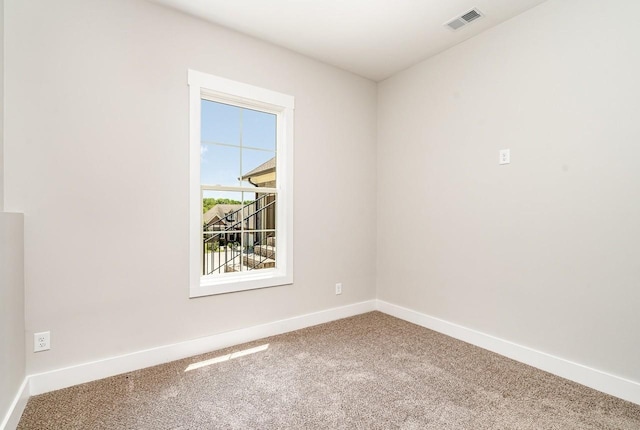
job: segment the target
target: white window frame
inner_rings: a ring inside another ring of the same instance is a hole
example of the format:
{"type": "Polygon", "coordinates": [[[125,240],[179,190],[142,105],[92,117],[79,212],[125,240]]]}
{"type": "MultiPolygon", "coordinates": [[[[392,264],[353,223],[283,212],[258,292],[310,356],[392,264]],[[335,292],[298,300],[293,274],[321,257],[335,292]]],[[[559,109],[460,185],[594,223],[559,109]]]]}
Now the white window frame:
{"type": "Polygon", "coordinates": [[[293,280],[293,127],[294,97],[266,89],[189,69],[188,78],[190,101],[190,151],[190,243],[190,298],[292,284],[293,280]],[[201,139],[201,98],[211,100],[272,113],[277,116],[276,137],[276,169],[277,175],[276,236],[277,256],[275,268],[233,273],[226,273],[220,276],[201,276],[202,246],[202,205],[200,177],[201,139]]]}

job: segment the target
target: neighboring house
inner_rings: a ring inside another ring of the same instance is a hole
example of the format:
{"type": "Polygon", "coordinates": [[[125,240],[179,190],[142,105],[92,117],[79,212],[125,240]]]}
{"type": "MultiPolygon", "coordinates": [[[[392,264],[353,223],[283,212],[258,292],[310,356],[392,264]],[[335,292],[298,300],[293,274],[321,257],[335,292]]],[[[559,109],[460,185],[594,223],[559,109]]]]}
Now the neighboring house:
{"type": "Polygon", "coordinates": [[[217,230],[222,230],[226,227],[238,221],[238,211],[242,208],[243,204],[217,204],[203,214],[203,225],[213,227],[217,230]]]}
{"type": "MultiPolygon", "coordinates": [[[[263,194],[261,195],[256,195],[256,204],[255,211],[258,212],[254,220],[252,228],[266,230],[271,230],[275,229],[275,195],[271,194],[263,194]]],[[[274,157],[245,174],[239,179],[246,180],[254,186],[259,187],[276,188],[276,157],[274,157]]]]}
{"type": "Polygon", "coordinates": [[[274,157],[269,160],[247,173],[241,177],[242,180],[246,180],[256,187],[269,187],[274,188],[276,184],[276,158],[274,157]]]}
{"type": "Polygon", "coordinates": [[[205,243],[209,243],[218,242],[220,245],[228,243],[239,242],[240,238],[237,232],[248,227],[247,220],[251,219],[250,214],[252,211],[252,204],[245,205],[241,204],[217,204],[203,214],[203,232],[229,232],[231,233],[210,234],[206,234],[205,243]]]}

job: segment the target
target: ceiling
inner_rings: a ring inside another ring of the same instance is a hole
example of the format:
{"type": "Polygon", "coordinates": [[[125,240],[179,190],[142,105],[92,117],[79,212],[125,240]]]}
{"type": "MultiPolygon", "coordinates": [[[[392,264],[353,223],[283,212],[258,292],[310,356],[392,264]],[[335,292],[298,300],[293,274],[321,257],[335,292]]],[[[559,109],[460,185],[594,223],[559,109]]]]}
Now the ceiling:
{"type": "Polygon", "coordinates": [[[376,81],[382,80],[427,58],[531,8],[546,0],[231,0],[151,0],[209,21],[270,42],[376,81]],[[455,31],[442,25],[467,12],[476,7],[484,16],[455,31]]]}

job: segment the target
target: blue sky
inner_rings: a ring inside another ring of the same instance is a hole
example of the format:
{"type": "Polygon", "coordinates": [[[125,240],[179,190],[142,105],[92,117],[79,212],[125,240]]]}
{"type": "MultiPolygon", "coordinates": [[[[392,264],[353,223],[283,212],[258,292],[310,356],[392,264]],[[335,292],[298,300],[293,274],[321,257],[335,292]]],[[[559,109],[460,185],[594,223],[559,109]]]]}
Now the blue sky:
{"type": "MultiPolygon", "coordinates": [[[[201,183],[210,185],[251,186],[248,182],[241,183],[237,180],[242,174],[246,173],[275,156],[276,142],[276,115],[205,100],[201,101],[201,183]]],[[[222,197],[242,200],[240,193],[218,193],[207,192],[206,197],[222,197]]],[[[254,199],[254,193],[245,193],[245,199],[254,199]]]]}

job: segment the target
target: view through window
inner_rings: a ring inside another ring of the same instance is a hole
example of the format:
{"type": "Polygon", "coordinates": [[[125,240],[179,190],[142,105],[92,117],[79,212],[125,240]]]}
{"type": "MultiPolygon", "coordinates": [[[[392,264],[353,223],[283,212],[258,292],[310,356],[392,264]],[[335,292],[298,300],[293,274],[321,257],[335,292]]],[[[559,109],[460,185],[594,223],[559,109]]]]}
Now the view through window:
{"type": "Polygon", "coordinates": [[[245,272],[275,268],[277,259],[276,250],[276,209],[278,193],[276,168],[277,154],[277,114],[201,98],[200,184],[202,205],[202,276],[217,276],[232,272],[245,272]]]}

